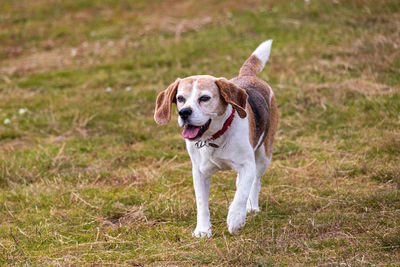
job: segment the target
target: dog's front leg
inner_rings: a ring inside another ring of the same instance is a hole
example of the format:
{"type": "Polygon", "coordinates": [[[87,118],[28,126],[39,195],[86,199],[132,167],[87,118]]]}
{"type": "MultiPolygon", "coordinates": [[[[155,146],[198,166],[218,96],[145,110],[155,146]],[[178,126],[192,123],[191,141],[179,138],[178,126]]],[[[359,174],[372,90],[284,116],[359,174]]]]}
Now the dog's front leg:
{"type": "Polygon", "coordinates": [[[208,202],[210,182],[212,177],[203,173],[195,166],[193,166],[193,181],[195,192],[197,208],[197,225],[193,233],[193,236],[198,237],[211,237],[212,233],[209,210],[208,202]]]}
{"type": "Polygon", "coordinates": [[[238,174],[237,187],[233,202],[230,205],[227,219],[228,229],[231,234],[235,233],[239,230],[245,225],[246,213],[247,213],[246,208],[247,201],[249,196],[251,187],[256,174],[255,168],[255,163],[250,162],[242,165],[239,169],[238,174]]]}

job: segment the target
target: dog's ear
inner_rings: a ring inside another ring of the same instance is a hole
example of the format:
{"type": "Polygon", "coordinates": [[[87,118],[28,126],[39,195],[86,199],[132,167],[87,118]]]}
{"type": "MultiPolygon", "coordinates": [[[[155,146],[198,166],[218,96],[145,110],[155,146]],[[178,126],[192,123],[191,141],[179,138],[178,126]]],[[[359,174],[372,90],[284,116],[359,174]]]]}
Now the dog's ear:
{"type": "Polygon", "coordinates": [[[222,97],[225,101],[226,102],[232,105],[238,113],[241,118],[245,118],[247,116],[246,109],[247,100],[248,96],[245,90],[242,89],[235,85],[234,83],[230,82],[224,78],[220,78],[215,81],[216,84],[220,90],[220,93],[222,97]]]}
{"type": "Polygon", "coordinates": [[[171,111],[172,103],[176,103],[176,98],[177,88],[179,84],[180,80],[179,77],[175,82],[170,85],[169,86],[166,90],[162,91],[157,97],[155,110],[154,119],[155,120],[157,124],[159,124],[163,125],[168,124],[171,118],[171,111]]]}

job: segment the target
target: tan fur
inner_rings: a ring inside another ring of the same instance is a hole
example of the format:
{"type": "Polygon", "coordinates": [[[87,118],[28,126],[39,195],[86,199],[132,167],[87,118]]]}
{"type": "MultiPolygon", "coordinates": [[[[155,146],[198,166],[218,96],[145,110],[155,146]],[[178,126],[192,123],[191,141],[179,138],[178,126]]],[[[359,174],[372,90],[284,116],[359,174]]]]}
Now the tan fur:
{"type": "Polygon", "coordinates": [[[238,114],[240,118],[245,118],[247,114],[246,113],[247,99],[247,95],[246,91],[241,88],[237,86],[233,83],[223,78],[219,79],[218,78],[215,82],[219,88],[220,89],[220,93],[221,95],[225,101],[233,106],[238,114]]]}
{"type": "MultiPolygon", "coordinates": [[[[267,105],[271,104],[270,103],[269,98],[270,98],[271,90],[268,84],[264,81],[260,79],[255,76],[240,76],[229,80],[241,88],[249,88],[249,90],[255,90],[261,94],[264,98],[267,105]]],[[[269,131],[270,121],[270,116],[268,116],[267,120],[265,125],[264,125],[258,129],[256,127],[255,118],[249,103],[247,103],[247,109],[249,116],[250,142],[254,148],[259,143],[261,144],[266,138],[269,131]],[[260,143],[261,136],[263,139],[260,143]],[[251,110],[251,113],[248,111],[251,110]]],[[[260,109],[266,109],[269,107],[259,106],[260,109]]]]}
{"type": "Polygon", "coordinates": [[[183,90],[185,92],[189,94],[193,87],[193,85],[196,80],[196,79],[191,77],[187,77],[182,79],[181,80],[178,87],[179,90],[183,90]]]}
{"type": "Polygon", "coordinates": [[[163,125],[168,124],[171,118],[171,109],[172,103],[176,103],[176,99],[175,98],[180,79],[178,78],[175,82],[171,84],[168,88],[160,93],[157,97],[155,111],[154,120],[159,124],[163,125]]]}
{"type": "Polygon", "coordinates": [[[268,158],[271,158],[273,149],[274,136],[277,130],[278,120],[278,113],[276,100],[274,95],[273,94],[271,98],[270,109],[270,118],[269,116],[270,122],[269,129],[266,137],[264,141],[265,153],[268,158]]]}
{"type": "Polygon", "coordinates": [[[250,136],[249,137],[250,143],[253,148],[257,145],[258,141],[258,139],[256,135],[256,126],[254,116],[254,114],[249,104],[247,102],[247,106],[246,111],[248,116],[249,126],[249,132],[250,136]]]}
{"type": "Polygon", "coordinates": [[[260,59],[257,56],[253,55],[249,57],[242,66],[239,72],[239,76],[255,76],[260,69],[261,69],[262,63],[260,59]]]}

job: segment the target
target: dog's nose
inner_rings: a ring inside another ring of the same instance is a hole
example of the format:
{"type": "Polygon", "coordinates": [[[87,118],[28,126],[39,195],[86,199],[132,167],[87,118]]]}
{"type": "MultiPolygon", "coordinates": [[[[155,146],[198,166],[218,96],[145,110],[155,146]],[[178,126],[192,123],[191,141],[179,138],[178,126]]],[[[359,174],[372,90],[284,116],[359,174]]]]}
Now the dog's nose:
{"type": "Polygon", "coordinates": [[[185,120],[186,119],[192,114],[192,109],[188,108],[184,108],[180,110],[179,113],[180,117],[185,120]]]}

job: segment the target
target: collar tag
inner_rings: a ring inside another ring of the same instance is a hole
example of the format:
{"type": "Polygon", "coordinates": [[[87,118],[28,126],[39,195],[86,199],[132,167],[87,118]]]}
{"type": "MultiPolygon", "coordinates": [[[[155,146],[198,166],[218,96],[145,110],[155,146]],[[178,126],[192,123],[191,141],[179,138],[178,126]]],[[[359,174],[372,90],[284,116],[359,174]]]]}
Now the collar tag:
{"type": "Polygon", "coordinates": [[[210,146],[214,148],[219,148],[219,145],[213,143],[209,143],[209,147],[210,146]]]}
{"type": "Polygon", "coordinates": [[[202,147],[206,146],[206,141],[208,140],[202,141],[200,140],[196,142],[195,145],[198,149],[202,148],[202,147]]]}
{"type": "Polygon", "coordinates": [[[218,148],[219,148],[219,145],[210,142],[211,139],[207,139],[203,141],[200,140],[195,143],[195,146],[199,149],[205,146],[209,147],[218,148]]]}

